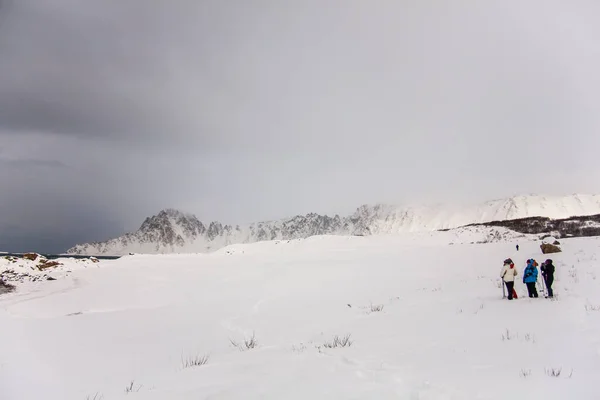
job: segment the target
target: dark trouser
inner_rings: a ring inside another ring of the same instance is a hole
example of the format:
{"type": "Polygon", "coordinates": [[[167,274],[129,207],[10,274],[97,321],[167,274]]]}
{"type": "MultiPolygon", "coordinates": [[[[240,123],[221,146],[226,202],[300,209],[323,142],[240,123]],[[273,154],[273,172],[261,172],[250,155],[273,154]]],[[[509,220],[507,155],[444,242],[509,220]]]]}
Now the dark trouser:
{"type": "Polygon", "coordinates": [[[552,275],[552,277],[548,277],[544,278],[548,293],[548,297],[553,297],[553,292],[552,288],[553,280],[554,280],[552,275]]]}
{"type": "Polygon", "coordinates": [[[514,282],[505,282],[506,287],[508,292],[508,300],[512,300],[513,298],[513,296],[514,282]]]}
{"type": "Polygon", "coordinates": [[[530,298],[533,297],[538,298],[538,293],[536,287],[536,282],[527,282],[526,285],[528,290],[528,294],[530,298]]]}

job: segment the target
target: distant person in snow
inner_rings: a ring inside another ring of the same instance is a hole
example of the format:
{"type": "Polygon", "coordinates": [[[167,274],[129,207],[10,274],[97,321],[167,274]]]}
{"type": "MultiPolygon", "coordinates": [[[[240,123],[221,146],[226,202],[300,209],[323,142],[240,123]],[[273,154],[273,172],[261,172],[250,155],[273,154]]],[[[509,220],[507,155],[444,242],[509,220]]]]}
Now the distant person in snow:
{"type": "Polygon", "coordinates": [[[553,294],[552,285],[553,284],[555,268],[551,259],[547,259],[541,266],[541,270],[548,293],[547,298],[553,298],[553,294]]]}
{"type": "Polygon", "coordinates": [[[524,271],[523,278],[523,283],[527,285],[528,294],[530,298],[539,298],[536,286],[538,276],[538,272],[537,268],[538,264],[534,259],[527,260],[527,265],[524,271]]]}
{"type": "Polygon", "coordinates": [[[516,250],[519,251],[519,246],[517,243],[516,248],[516,250]]]}
{"type": "Polygon", "coordinates": [[[514,280],[518,273],[511,259],[506,259],[500,274],[500,276],[505,284],[508,292],[508,300],[512,300],[514,292],[514,280]]]}

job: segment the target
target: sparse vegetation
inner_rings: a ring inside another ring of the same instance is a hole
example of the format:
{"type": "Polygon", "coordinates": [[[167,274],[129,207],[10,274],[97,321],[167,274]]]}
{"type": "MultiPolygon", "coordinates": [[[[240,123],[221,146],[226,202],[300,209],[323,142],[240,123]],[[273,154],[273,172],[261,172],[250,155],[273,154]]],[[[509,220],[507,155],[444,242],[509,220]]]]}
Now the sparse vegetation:
{"type": "Polygon", "coordinates": [[[563,219],[552,219],[545,217],[529,217],[511,220],[495,221],[483,223],[479,223],[467,225],[466,227],[475,226],[483,226],[504,227],[523,234],[541,234],[540,241],[552,237],[556,238],[567,237],[579,237],[600,236],[600,228],[593,226],[586,226],[590,222],[600,222],[600,214],[582,217],[571,217],[563,219]]]}
{"type": "Polygon", "coordinates": [[[384,306],[383,304],[376,305],[372,304],[370,306],[370,311],[373,312],[379,312],[383,310],[384,306]]]}
{"type": "Polygon", "coordinates": [[[292,345],[292,350],[293,352],[298,354],[303,353],[306,349],[306,345],[303,343],[298,344],[300,345],[292,345]]]}
{"type": "Polygon", "coordinates": [[[578,276],[576,268],[573,266],[569,269],[568,273],[571,278],[576,282],[578,282],[578,276]]]}
{"type": "Polygon", "coordinates": [[[526,378],[530,376],[532,372],[531,369],[521,369],[520,373],[521,377],[526,378]]]}
{"type": "Polygon", "coordinates": [[[5,293],[9,293],[15,290],[15,286],[11,284],[7,283],[0,279],[0,294],[5,293]]]}
{"type": "Polygon", "coordinates": [[[206,355],[201,355],[197,354],[199,355],[195,355],[184,357],[182,354],[181,360],[181,364],[183,369],[194,367],[205,365],[208,361],[210,356],[206,355]]]}
{"type": "Polygon", "coordinates": [[[596,305],[588,304],[586,306],[585,304],[585,309],[587,312],[600,311],[600,305],[596,305]]]}
{"type": "Polygon", "coordinates": [[[86,400],[101,400],[103,399],[103,395],[101,393],[97,393],[92,396],[93,395],[88,395],[86,398],[86,400]]]}
{"type": "Polygon", "coordinates": [[[141,389],[142,385],[139,385],[135,386],[135,382],[133,379],[126,387],[125,389],[125,393],[137,392],[141,389]]]}
{"type": "Polygon", "coordinates": [[[527,342],[532,343],[536,343],[536,338],[534,334],[530,333],[525,333],[524,335],[520,335],[517,331],[517,333],[513,332],[508,329],[506,329],[504,333],[502,335],[502,340],[505,341],[518,340],[527,342]]]}
{"type": "Polygon", "coordinates": [[[528,333],[524,335],[525,341],[534,343],[536,342],[535,335],[533,335],[529,333],[528,333]]]}
{"type": "Polygon", "coordinates": [[[323,345],[326,349],[327,348],[350,347],[352,345],[353,341],[350,339],[351,335],[349,333],[347,336],[341,337],[337,335],[334,336],[333,340],[324,343],[323,345]]]}
{"type": "Polygon", "coordinates": [[[254,331],[252,335],[250,338],[244,339],[243,343],[240,343],[232,339],[230,339],[230,343],[241,351],[253,349],[257,347],[258,347],[258,342],[256,338],[254,331]]]}
{"type": "MultiPolygon", "coordinates": [[[[546,375],[550,376],[551,377],[560,377],[562,370],[562,368],[546,368],[545,371],[546,375]]],[[[572,373],[571,374],[572,376],[572,373]]]]}
{"type": "Polygon", "coordinates": [[[505,333],[502,334],[502,340],[504,341],[511,340],[515,337],[514,336],[509,330],[510,329],[506,329],[505,333]]]}

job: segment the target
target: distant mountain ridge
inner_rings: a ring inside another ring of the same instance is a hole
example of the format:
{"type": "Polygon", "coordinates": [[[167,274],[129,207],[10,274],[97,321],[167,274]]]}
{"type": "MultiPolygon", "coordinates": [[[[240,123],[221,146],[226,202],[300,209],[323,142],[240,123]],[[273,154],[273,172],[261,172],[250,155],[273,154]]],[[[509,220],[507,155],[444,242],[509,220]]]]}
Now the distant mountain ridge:
{"type": "Polygon", "coordinates": [[[466,225],[533,217],[545,217],[555,219],[600,214],[600,195],[585,195],[576,194],[568,196],[547,196],[529,195],[489,201],[473,207],[432,206],[410,207],[399,207],[381,204],[372,206],[362,205],[351,215],[346,217],[321,215],[312,213],[274,221],[260,222],[242,226],[225,225],[215,221],[205,226],[195,215],[172,209],[166,209],[145,220],[137,231],[107,241],[76,245],[67,251],[68,254],[95,255],[122,255],[130,252],[141,253],[209,252],[231,244],[255,242],[269,240],[284,240],[304,238],[316,235],[370,235],[430,231],[455,228],[466,225]]]}
{"type": "Polygon", "coordinates": [[[551,234],[554,238],[600,236],[600,214],[594,214],[596,215],[576,216],[560,219],[554,219],[546,217],[530,217],[510,220],[498,221],[494,221],[478,224],[470,224],[465,227],[483,226],[488,227],[502,227],[518,233],[527,234],[551,234]]]}

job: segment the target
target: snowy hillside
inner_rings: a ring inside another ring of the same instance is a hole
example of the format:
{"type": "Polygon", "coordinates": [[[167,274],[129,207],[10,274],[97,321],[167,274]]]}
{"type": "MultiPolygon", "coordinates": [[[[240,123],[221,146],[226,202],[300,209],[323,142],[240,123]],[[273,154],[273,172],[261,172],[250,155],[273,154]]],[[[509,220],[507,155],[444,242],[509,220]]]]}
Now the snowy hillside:
{"type": "Polygon", "coordinates": [[[467,207],[455,207],[444,205],[421,207],[398,207],[382,205],[360,207],[350,217],[330,216],[310,214],[277,221],[262,222],[244,226],[234,226],[213,222],[206,226],[193,215],[173,210],[164,210],[152,217],[146,219],[138,231],[104,242],[78,245],[68,250],[70,254],[100,255],[105,254],[117,255],[135,253],[208,252],[236,243],[250,243],[267,240],[287,240],[327,234],[336,235],[365,235],[431,231],[458,227],[468,224],[540,216],[555,218],[596,214],[600,214],[600,195],[574,195],[562,197],[548,197],[531,195],[491,201],[479,205],[467,207]]]}
{"type": "Polygon", "coordinates": [[[552,255],[556,266],[555,299],[528,299],[522,281],[517,280],[518,301],[503,300],[498,278],[503,258],[513,257],[521,275],[527,258],[545,259],[537,241],[524,241],[517,253],[511,240],[484,244],[458,244],[482,240],[492,231],[467,228],[451,231],[363,237],[317,236],[308,239],[232,245],[209,254],[175,255],[136,255],[99,263],[102,267],[78,269],[56,281],[22,282],[15,293],[0,295],[0,379],[3,400],[43,399],[47,400],[116,399],[160,400],[235,399],[391,399],[530,400],[597,399],[600,368],[600,238],[561,239],[564,252],[552,255]],[[336,346],[335,337],[343,338],[349,336],[349,346],[336,346]]]}
{"type": "Polygon", "coordinates": [[[34,281],[52,280],[61,279],[68,276],[75,270],[86,268],[97,268],[101,266],[101,261],[95,258],[83,259],[61,258],[54,260],[48,260],[38,254],[36,260],[31,260],[20,257],[5,256],[0,253],[0,281],[13,284],[34,281]]]}

